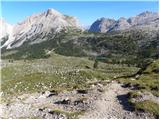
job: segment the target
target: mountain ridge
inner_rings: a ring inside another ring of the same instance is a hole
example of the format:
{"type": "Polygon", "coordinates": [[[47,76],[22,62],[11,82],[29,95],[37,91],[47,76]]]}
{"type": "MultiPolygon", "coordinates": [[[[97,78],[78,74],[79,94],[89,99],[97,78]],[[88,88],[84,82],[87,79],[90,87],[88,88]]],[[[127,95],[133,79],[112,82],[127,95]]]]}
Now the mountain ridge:
{"type": "Polygon", "coordinates": [[[144,27],[146,26],[151,28],[152,29],[159,27],[155,25],[157,25],[159,21],[159,17],[157,12],[152,12],[146,11],[141,13],[136,16],[132,17],[130,17],[127,19],[123,17],[122,17],[117,20],[112,19],[108,18],[103,18],[105,17],[96,20],[91,26],[88,31],[91,32],[100,32],[104,33],[114,31],[121,30],[125,30],[135,28],[144,27]],[[105,23],[110,23],[109,25],[105,23]],[[112,22],[109,21],[112,20],[112,22]],[[146,25],[151,25],[149,26],[146,25]]]}
{"type": "MultiPolygon", "coordinates": [[[[112,19],[108,19],[104,18],[99,19],[99,21],[104,21],[100,28],[106,25],[108,27],[107,32],[105,26],[103,29],[99,29],[94,33],[82,30],[74,21],[77,21],[73,17],[67,16],[60,13],[51,9],[43,13],[35,15],[30,17],[24,22],[19,23],[18,28],[19,33],[17,34],[16,39],[10,42],[7,38],[3,39],[2,58],[7,59],[33,59],[44,58],[49,57],[49,51],[53,51],[59,54],[67,56],[79,56],[77,57],[86,56],[94,57],[99,56],[109,56],[109,60],[111,57],[111,61],[117,61],[116,56],[119,56],[118,59],[123,59],[117,62],[123,61],[127,62],[131,57],[131,61],[133,62],[132,58],[136,60],[140,56],[143,58],[151,57],[152,58],[157,58],[158,54],[158,24],[159,18],[152,18],[150,14],[149,21],[146,16],[148,16],[148,12],[139,14],[139,16],[145,16],[146,22],[145,20],[145,25],[132,25],[128,24],[127,18],[122,17],[120,18],[118,22],[112,19]],[[64,27],[64,22],[60,22],[60,31],[59,27],[52,26],[54,21],[57,26],[57,21],[60,17],[64,18],[66,24],[67,22],[67,27],[64,27]],[[29,23],[30,27],[24,27],[29,24],[26,22],[32,23],[37,22],[34,24],[30,24],[29,23]],[[43,21],[46,23],[44,25],[43,21]],[[42,22],[43,24],[38,24],[42,22]],[[102,30],[100,33],[99,30],[102,30]],[[105,30],[105,33],[102,32],[105,30]],[[31,20],[34,19],[35,21],[31,20]]],[[[134,18],[135,21],[138,18],[134,18]]],[[[138,21],[142,21],[139,18],[138,21]]]]}
{"type": "Polygon", "coordinates": [[[70,28],[83,30],[82,29],[76,18],[71,16],[64,15],[61,13],[53,9],[49,9],[46,11],[41,13],[35,14],[26,18],[25,20],[13,26],[13,34],[9,34],[9,37],[10,35],[12,39],[8,39],[2,46],[2,48],[5,47],[8,49],[9,49],[21,46],[23,43],[29,40],[31,41],[31,44],[38,43],[46,40],[47,39],[46,36],[50,35],[48,34],[53,34],[54,37],[54,34],[59,32],[62,30],[66,30],[70,28]],[[38,38],[41,38],[38,40],[34,40],[38,38]]]}

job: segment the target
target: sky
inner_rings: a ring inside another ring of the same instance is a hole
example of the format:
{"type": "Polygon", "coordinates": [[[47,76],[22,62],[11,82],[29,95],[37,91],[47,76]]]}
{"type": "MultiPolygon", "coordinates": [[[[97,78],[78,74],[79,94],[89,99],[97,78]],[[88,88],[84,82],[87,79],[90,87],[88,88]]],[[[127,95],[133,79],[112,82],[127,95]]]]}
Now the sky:
{"type": "Polygon", "coordinates": [[[91,25],[94,21],[101,17],[112,18],[116,19],[116,20],[121,17],[126,17],[126,18],[137,15],[138,14],[142,12],[147,11],[158,12],[158,1],[122,1],[94,1],[87,1],[89,2],[83,1],[76,1],[78,2],[72,1],[58,1],[60,2],[52,1],[25,1],[3,1],[1,2],[0,11],[0,16],[5,19],[8,23],[13,24],[15,24],[22,21],[27,17],[33,15],[31,14],[39,13],[45,11],[49,8],[52,8],[66,15],[75,16],[77,17],[79,21],[83,26],[87,26],[91,25]]]}

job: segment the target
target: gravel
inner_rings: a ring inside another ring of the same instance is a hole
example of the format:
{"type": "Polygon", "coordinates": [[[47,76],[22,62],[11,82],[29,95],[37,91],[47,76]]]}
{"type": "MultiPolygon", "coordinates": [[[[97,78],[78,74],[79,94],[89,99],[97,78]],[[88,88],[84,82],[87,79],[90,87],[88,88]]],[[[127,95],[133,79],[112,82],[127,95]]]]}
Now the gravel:
{"type": "Polygon", "coordinates": [[[128,102],[127,101],[127,94],[130,90],[126,88],[121,87],[121,85],[116,82],[114,82],[106,86],[105,91],[99,98],[92,103],[91,107],[95,109],[90,109],[82,116],[79,118],[94,119],[140,119],[153,118],[152,116],[147,113],[138,113],[134,112],[132,108],[128,102]]]}
{"type": "Polygon", "coordinates": [[[0,106],[1,109],[0,114],[0,118],[30,118],[51,119],[66,119],[67,117],[63,112],[58,114],[51,111],[56,110],[58,110],[66,112],[75,112],[86,111],[83,115],[79,115],[79,118],[100,119],[112,119],[110,118],[119,119],[130,119],[149,118],[153,118],[152,116],[146,113],[137,113],[131,110],[133,109],[127,101],[127,94],[130,90],[127,88],[122,87],[122,85],[116,82],[111,82],[105,86],[98,84],[93,86],[89,89],[83,94],[83,91],[80,95],[76,90],[70,91],[66,91],[56,94],[53,95],[53,93],[48,91],[44,91],[43,93],[39,93],[25,94],[11,98],[9,103],[1,103],[0,106]],[[60,103],[64,100],[69,100],[69,104],[62,104],[60,103]],[[103,87],[103,91],[99,91],[100,87],[102,89],[103,87]],[[52,94],[51,96],[49,95],[52,94]]]}

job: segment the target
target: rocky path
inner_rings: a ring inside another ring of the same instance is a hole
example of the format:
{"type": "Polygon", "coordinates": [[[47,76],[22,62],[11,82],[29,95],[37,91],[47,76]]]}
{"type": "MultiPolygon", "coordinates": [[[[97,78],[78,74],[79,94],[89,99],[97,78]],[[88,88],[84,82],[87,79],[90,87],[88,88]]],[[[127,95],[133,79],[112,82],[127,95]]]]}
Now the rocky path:
{"type": "Polygon", "coordinates": [[[61,114],[53,112],[53,110],[59,110],[69,112],[75,112],[85,110],[85,113],[78,116],[78,118],[101,119],[112,119],[110,118],[117,119],[125,119],[153,118],[146,113],[137,113],[131,110],[133,109],[127,101],[127,94],[130,90],[127,88],[122,87],[122,85],[116,82],[111,82],[104,86],[100,84],[93,85],[92,89],[85,91],[81,90],[81,94],[74,90],[74,91],[63,92],[58,94],[56,94],[52,91],[46,91],[43,93],[24,94],[20,96],[12,98],[12,102],[8,103],[1,103],[0,106],[1,109],[0,114],[0,118],[39,118],[48,119],[50,118],[55,119],[64,118],[68,118],[62,112],[61,114]]]}
{"type": "Polygon", "coordinates": [[[122,119],[132,119],[136,118],[137,119],[142,118],[140,119],[145,118],[143,119],[150,117],[145,113],[136,113],[132,111],[132,108],[127,101],[127,93],[130,91],[126,88],[121,87],[121,85],[116,82],[112,82],[114,83],[109,84],[106,88],[105,92],[94,102],[92,104],[93,109],[88,110],[81,118],[99,119],[109,119],[113,118],[122,119]]]}

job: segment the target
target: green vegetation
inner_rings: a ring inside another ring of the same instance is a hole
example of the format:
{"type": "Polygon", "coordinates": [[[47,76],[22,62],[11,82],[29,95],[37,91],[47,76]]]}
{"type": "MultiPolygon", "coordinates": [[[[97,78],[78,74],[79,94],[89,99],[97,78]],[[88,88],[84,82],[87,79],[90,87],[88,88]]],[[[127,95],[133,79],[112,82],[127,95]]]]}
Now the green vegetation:
{"type": "Polygon", "coordinates": [[[152,73],[158,73],[159,71],[159,60],[157,60],[155,61],[146,68],[146,69],[142,72],[146,74],[149,73],[147,74],[152,73]]]}
{"type": "MultiPolygon", "coordinates": [[[[54,51],[58,54],[64,55],[67,56],[86,57],[84,56],[91,57],[95,57],[95,55],[99,57],[103,57],[103,62],[115,64],[128,64],[128,66],[132,65],[133,66],[137,65],[139,68],[141,63],[144,63],[145,60],[150,58],[153,59],[158,58],[158,34],[154,33],[156,35],[152,36],[151,37],[147,30],[138,30],[134,31],[134,30],[118,32],[114,32],[106,34],[98,33],[93,33],[83,32],[75,30],[69,29],[67,32],[63,31],[62,32],[57,34],[53,34],[52,36],[48,36],[48,40],[40,43],[38,44],[33,44],[31,45],[26,42],[23,46],[11,50],[2,49],[2,59],[17,59],[15,60],[24,59],[34,59],[49,58],[50,54],[47,53],[50,51],[54,51]],[[140,45],[141,42],[144,42],[145,46],[144,45],[140,45]],[[12,53],[13,50],[17,52],[12,53]]],[[[155,31],[149,31],[151,33],[155,31]]]]}
{"type": "Polygon", "coordinates": [[[154,102],[150,100],[138,101],[135,102],[133,99],[136,98],[141,97],[140,91],[143,94],[144,91],[148,91],[152,93],[153,95],[158,96],[159,96],[159,74],[158,70],[159,64],[159,60],[156,60],[145,68],[142,72],[142,73],[138,79],[134,80],[130,80],[130,78],[121,78],[120,81],[124,83],[130,83],[132,85],[136,85],[138,88],[138,90],[134,91],[128,93],[129,97],[128,100],[131,105],[132,105],[135,110],[139,111],[148,112],[154,115],[156,117],[154,118],[159,118],[159,104],[155,103],[154,102]]]}
{"type": "Polygon", "coordinates": [[[154,115],[155,118],[159,118],[159,104],[156,103],[150,100],[138,101],[137,102],[133,101],[133,98],[137,98],[142,96],[141,95],[138,91],[131,91],[133,92],[129,92],[128,95],[128,101],[132,106],[134,109],[134,110],[139,111],[152,113],[150,114],[154,115]]]}
{"type": "Polygon", "coordinates": [[[3,61],[2,68],[1,67],[2,77],[2,84],[1,91],[3,91],[3,96],[5,97],[9,96],[22,94],[28,92],[32,92],[48,90],[52,90],[53,88],[58,91],[77,89],[82,89],[89,88],[90,84],[86,84],[90,81],[101,81],[110,80],[115,76],[120,76],[132,74],[136,73],[139,69],[135,67],[128,67],[124,65],[115,65],[99,62],[99,67],[96,69],[92,69],[94,62],[85,58],[71,57],[67,57],[52,53],[50,58],[46,59],[42,59],[28,60],[25,61],[21,60],[16,61],[16,60],[12,63],[7,62],[9,61],[3,61]],[[86,68],[86,66],[90,67],[90,69],[86,68]]]}
{"type": "Polygon", "coordinates": [[[138,110],[151,113],[156,117],[154,118],[159,118],[159,105],[158,104],[153,102],[149,100],[147,100],[143,101],[134,103],[134,106],[135,110],[138,110]]]}
{"type": "Polygon", "coordinates": [[[132,93],[132,94],[129,98],[128,100],[130,104],[131,104],[135,111],[149,112],[150,114],[151,112],[152,116],[153,114],[156,119],[159,118],[159,104],[156,103],[152,101],[148,100],[141,101],[137,102],[133,102],[132,99],[133,97],[137,97],[137,94],[139,97],[139,94],[135,93],[132,93]]]}
{"type": "Polygon", "coordinates": [[[145,91],[150,91],[153,95],[158,96],[159,96],[159,75],[158,71],[159,65],[159,60],[157,60],[155,61],[146,67],[146,68],[139,77],[140,78],[135,79],[134,77],[135,80],[130,80],[133,78],[119,78],[119,81],[123,83],[130,83],[132,85],[136,85],[138,88],[139,89],[142,91],[147,90],[145,91]]]}
{"type": "Polygon", "coordinates": [[[134,98],[141,97],[140,93],[137,91],[132,92],[134,91],[128,93],[129,98],[134,98]]]}
{"type": "MultiPolygon", "coordinates": [[[[105,34],[101,33],[91,33],[79,31],[68,29],[68,32],[63,31],[58,34],[52,34],[48,36],[48,40],[38,44],[32,44],[32,45],[27,42],[21,47],[7,50],[4,48],[1,50],[2,54],[1,83],[2,100],[5,100],[10,97],[25,93],[29,93],[48,90],[64,91],[65,90],[81,89],[85,90],[90,88],[91,83],[99,81],[104,84],[108,84],[104,80],[110,80],[115,79],[120,82],[129,84],[137,89],[136,91],[129,93],[129,101],[133,106],[136,110],[140,110],[152,113],[156,117],[158,117],[158,105],[150,101],[133,102],[132,99],[140,96],[138,91],[142,92],[146,91],[151,92],[154,96],[159,96],[159,71],[158,48],[158,43],[159,38],[158,33],[151,35],[153,31],[134,30],[118,32],[114,32],[105,34]]],[[[58,110],[53,110],[52,113],[61,113],[65,114],[69,118],[76,118],[84,111],[70,113],[58,110]]],[[[99,89],[99,91],[103,92],[103,90],[99,89]]]]}
{"type": "Polygon", "coordinates": [[[98,60],[95,60],[93,67],[94,68],[98,68],[98,60]]]}

